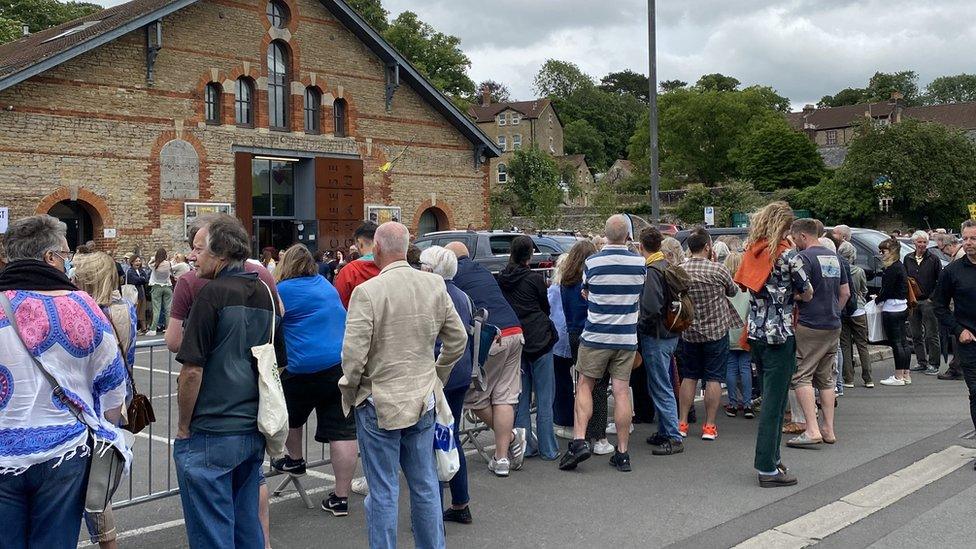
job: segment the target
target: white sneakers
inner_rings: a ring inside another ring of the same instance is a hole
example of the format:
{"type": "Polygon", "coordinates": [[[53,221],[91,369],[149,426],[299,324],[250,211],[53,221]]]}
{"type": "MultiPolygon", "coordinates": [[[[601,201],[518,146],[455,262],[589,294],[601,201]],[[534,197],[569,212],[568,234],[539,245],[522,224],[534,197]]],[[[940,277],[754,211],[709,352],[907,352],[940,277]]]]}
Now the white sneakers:
{"type": "Polygon", "coordinates": [[[158,335],[156,330],[148,330],[145,335],[150,337],[158,335]]]}
{"type": "Polygon", "coordinates": [[[369,491],[368,485],[365,477],[354,478],[351,484],[351,490],[355,493],[365,496],[368,495],[369,491]]]}
{"type": "Polygon", "coordinates": [[[594,454],[599,455],[607,455],[613,453],[616,448],[605,439],[597,440],[593,446],[592,450],[594,454]]]}
{"type": "MultiPolygon", "coordinates": [[[[617,434],[617,430],[615,422],[609,422],[607,427],[605,433],[609,435],[613,434],[617,434]]],[[[633,423],[631,424],[629,430],[630,433],[633,433],[634,429],[633,423]]]]}
{"type": "Polygon", "coordinates": [[[904,386],[910,384],[911,382],[904,379],[895,378],[893,375],[881,380],[879,383],[886,386],[904,386]]]}
{"type": "Polygon", "coordinates": [[[497,460],[494,458],[489,459],[488,467],[489,471],[493,472],[497,477],[508,477],[510,473],[510,462],[508,458],[502,458],[497,460]]]}
{"type": "Polygon", "coordinates": [[[556,437],[568,440],[574,440],[574,435],[572,427],[561,426],[554,426],[554,431],[556,437]]]}
{"type": "Polygon", "coordinates": [[[511,464],[511,468],[515,470],[520,470],[523,464],[526,447],[526,428],[513,428],[513,440],[509,448],[509,454],[508,456],[511,464]]]}

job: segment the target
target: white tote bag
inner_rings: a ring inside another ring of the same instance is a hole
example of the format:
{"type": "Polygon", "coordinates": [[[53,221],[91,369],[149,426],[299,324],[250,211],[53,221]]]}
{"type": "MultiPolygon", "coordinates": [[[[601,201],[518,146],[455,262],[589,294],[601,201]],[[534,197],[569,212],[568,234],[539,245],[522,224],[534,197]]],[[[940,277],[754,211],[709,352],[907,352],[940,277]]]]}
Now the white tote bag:
{"type": "Polygon", "coordinates": [[[288,416],[285,398],[279,374],[274,344],[276,311],[275,300],[270,288],[262,282],[266,288],[271,299],[272,311],[271,337],[267,344],[252,347],[252,353],[257,360],[259,399],[257,421],[259,430],[266,438],[268,454],[275,458],[283,456],[285,452],[285,442],[288,432],[288,416]]]}
{"type": "Polygon", "coordinates": [[[441,394],[435,394],[436,406],[434,449],[436,468],[439,481],[444,482],[450,481],[458,471],[460,467],[459,455],[454,436],[454,417],[442,392],[436,391],[441,394]]]}
{"type": "Polygon", "coordinates": [[[121,294],[124,299],[128,301],[134,305],[138,305],[138,289],[135,285],[129,284],[123,284],[121,287],[121,294]]]}
{"type": "Polygon", "coordinates": [[[886,337],[882,323],[882,308],[870,299],[864,307],[868,331],[868,341],[871,343],[877,343],[885,341],[886,337]]]}

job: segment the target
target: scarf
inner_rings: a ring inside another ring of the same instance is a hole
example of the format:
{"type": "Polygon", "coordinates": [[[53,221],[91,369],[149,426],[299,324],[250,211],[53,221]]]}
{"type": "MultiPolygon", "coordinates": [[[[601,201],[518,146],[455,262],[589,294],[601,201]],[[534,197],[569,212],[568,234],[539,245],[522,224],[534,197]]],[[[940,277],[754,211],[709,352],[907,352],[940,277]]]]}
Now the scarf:
{"type": "Polygon", "coordinates": [[[790,245],[788,241],[782,239],[777,248],[775,257],[770,256],[767,240],[763,239],[752,243],[744,254],[741,265],[734,278],[735,282],[748,290],[758,293],[763,288],[771,273],[775,259],[788,249],[790,245]]]}
{"type": "Polygon", "coordinates": [[[665,255],[660,251],[652,253],[645,259],[645,266],[649,266],[658,261],[665,259],[665,255]]]}
{"type": "Polygon", "coordinates": [[[75,287],[64,273],[44,262],[30,259],[32,260],[19,260],[9,263],[0,273],[0,291],[20,290],[35,291],[77,291],[77,287],[75,287]]]}

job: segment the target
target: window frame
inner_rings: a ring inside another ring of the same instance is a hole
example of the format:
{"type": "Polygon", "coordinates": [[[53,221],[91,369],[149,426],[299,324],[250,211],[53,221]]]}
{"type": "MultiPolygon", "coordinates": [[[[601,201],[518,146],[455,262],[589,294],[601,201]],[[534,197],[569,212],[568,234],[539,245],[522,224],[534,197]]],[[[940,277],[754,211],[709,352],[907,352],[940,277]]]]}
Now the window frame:
{"type": "Polygon", "coordinates": [[[254,128],[255,123],[255,87],[252,79],[243,75],[235,81],[234,103],[235,109],[234,108],[235,123],[238,127],[247,128],[254,128]],[[243,100],[241,91],[246,90],[247,98],[243,100]],[[241,113],[246,113],[247,117],[247,121],[242,120],[241,113]]]}
{"type": "Polygon", "coordinates": [[[836,145],[838,141],[838,134],[836,129],[826,130],[826,145],[836,145]]]}
{"type": "Polygon", "coordinates": [[[268,46],[268,54],[266,59],[268,76],[268,119],[269,129],[277,131],[289,131],[289,127],[290,71],[290,50],[285,42],[274,40],[268,46]],[[273,73],[272,58],[277,59],[277,55],[272,56],[272,50],[281,54],[281,64],[284,68],[284,72],[280,76],[282,83],[275,83],[275,79],[278,73],[273,73]],[[280,101],[281,113],[277,112],[276,108],[280,101]],[[280,120],[276,120],[280,114],[280,120]]]}
{"type": "Polygon", "coordinates": [[[287,5],[283,2],[279,0],[269,0],[266,6],[266,10],[265,14],[268,22],[272,28],[281,29],[287,29],[290,22],[290,11],[287,5]],[[279,13],[274,13],[274,8],[277,8],[279,13]],[[280,22],[276,25],[276,18],[280,22]]]}
{"type": "Polygon", "coordinates": [[[221,125],[222,87],[218,82],[208,82],[204,91],[204,120],[209,125],[221,125]]]}
{"type": "Polygon", "coordinates": [[[305,134],[316,135],[321,134],[321,113],[322,93],[316,86],[310,86],[305,88],[304,97],[303,115],[304,128],[305,134]],[[312,123],[311,128],[309,124],[310,120],[312,123]]]}
{"type": "Polygon", "coordinates": [[[522,134],[513,134],[512,139],[512,150],[521,150],[522,144],[522,134]]]}
{"type": "Polygon", "coordinates": [[[507,166],[504,162],[497,164],[496,173],[496,179],[499,184],[507,183],[508,174],[507,173],[507,166]]]}
{"type": "Polygon", "coordinates": [[[513,112],[511,115],[511,126],[520,125],[521,120],[522,116],[518,113],[513,112]]]}
{"type": "Polygon", "coordinates": [[[507,113],[503,112],[504,113],[499,113],[496,117],[498,127],[499,126],[506,126],[507,124],[507,113]]]}
{"type": "Polygon", "coordinates": [[[504,152],[508,151],[507,146],[507,135],[499,135],[496,139],[497,144],[500,150],[504,152]]]}
{"type": "Polygon", "coordinates": [[[343,98],[336,98],[333,103],[333,135],[336,137],[342,137],[344,138],[349,136],[348,102],[343,98]]]}

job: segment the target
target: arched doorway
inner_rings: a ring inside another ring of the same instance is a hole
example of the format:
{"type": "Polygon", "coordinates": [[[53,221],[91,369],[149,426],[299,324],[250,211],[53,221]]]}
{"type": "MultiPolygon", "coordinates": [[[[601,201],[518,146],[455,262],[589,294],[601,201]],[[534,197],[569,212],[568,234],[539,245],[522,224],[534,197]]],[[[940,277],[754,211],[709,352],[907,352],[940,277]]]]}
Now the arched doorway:
{"type": "Polygon", "coordinates": [[[420,216],[418,223],[418,236],[422,236],[428,233],[449,229],[447,217],[443,211],[435,207],[430,207],[423,211],[420,216]]]}
{"type": "Polygon", "coordinates": [[[89,241],[94,239],[95,223],[87,208],[79,201],[64,200],[56,204],[49,210],[48,214],[59,219],[67,225],[66,237],[69,247],[73,250],[89,241]]]}

